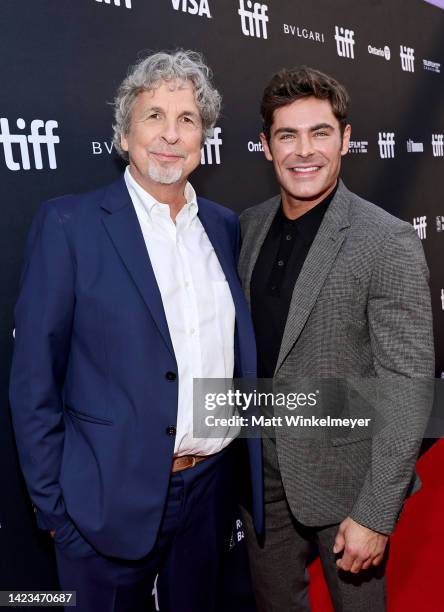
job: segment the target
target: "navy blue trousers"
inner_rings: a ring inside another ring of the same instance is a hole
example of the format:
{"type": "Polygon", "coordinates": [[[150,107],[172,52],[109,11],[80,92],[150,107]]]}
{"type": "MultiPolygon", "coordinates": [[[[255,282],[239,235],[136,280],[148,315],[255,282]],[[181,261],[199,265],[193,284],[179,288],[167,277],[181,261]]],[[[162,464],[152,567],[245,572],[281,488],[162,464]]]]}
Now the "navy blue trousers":
{"type": "Polygon", "coordinates": [[[104,556],[94,549],[72,524],[56,534],[56,557],[61,590],[73,590],[77,592],[77,612],[146,612],[153,609],[153,582],[158,572],[157,589],[158,606],[161,612],[214,612],[218,596],[221,556],[227,544],[230,519],[233,515],[233,497],[229,489],[233,479],[233,454],[229,448],[189,469],[171,475],[170,484],[163,517],[155,546],[147,556],[137,561],[131,561],[104,556]]]}

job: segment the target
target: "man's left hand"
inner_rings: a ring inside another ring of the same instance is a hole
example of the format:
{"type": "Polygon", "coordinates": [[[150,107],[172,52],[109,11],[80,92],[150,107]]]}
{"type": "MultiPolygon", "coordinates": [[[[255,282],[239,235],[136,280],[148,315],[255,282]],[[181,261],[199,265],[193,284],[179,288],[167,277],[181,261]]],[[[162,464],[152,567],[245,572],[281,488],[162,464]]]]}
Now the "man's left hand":
{"type": "Polygon", "coordinates": [[[339,526],[333,549],[334,554],[344,551],[342,557],[336,561],[337,567],[345,571],[349,571],[352,573],[357,573],[362,570],[368,569],[371,565],[376,566],[380,564],[383,558],[386,545],[388,540],[388,536],[377,532],[361,525],[348,516],[339,526]]]}

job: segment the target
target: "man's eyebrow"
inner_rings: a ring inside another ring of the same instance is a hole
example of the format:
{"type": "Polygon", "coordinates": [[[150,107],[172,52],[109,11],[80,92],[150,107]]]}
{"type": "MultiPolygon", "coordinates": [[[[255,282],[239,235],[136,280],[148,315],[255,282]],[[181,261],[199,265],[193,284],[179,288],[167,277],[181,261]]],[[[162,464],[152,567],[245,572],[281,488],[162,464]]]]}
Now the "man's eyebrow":
{"type": "Polygon", "coordinates": [[[316,131],[320,129],[334,129],[334,126],[328,123],[324,122],[322,123],[317,124],[309,129],[312,131],[316,131]]]}
{"type": "MultiPolygon", "coordinates": [[[[163,108],[156,106],[151,106],[149,105],[147,106],[141,110],[140,115],[143,116],[147,115],[147,114],[152,112],[157,113],[161,113],[161,114],[165,112],[163,108]]],[[[180,113],[180,116],[192,116],[197,118],[201,118],[199,114],[192,110],[185,110],[180,113]]]]}
{"type": "MultiPolygon", "coordinates": [[[[274,133],[276,136],[276,134],[285,133],[297,134],[300,130],[296,128],[292,127],[282,127],[277,129],[274,133]]],[[[334,129],[334,126],[328,123],[324,122],[323,122],[310,127],[309,130],[312,131],[316,131],[320,129],[334,129]]]]}
{"type": "Polygon", "coordinates": [[[164,112],[162,108],[156,106],[152,106],[148,105],[147,106],[142,108],[140,111],[140,116],[144,116],[151,112],[160,113],[164,112]]]}
{"type": "Polygon", "coordinates": [[[200,114],[192,110],[185,110],[179,115],[181,116],[185,116],[183,115],[190,116],[201,119],[200,118],[200,114]]]}
{"type": "Polygon", "coordinates": [[[294,134],[298,132],[299,131],[295,128],[289,127],[282,127],[275,130],[274,134],[276,135],[282,133],[290,133],[294,134]]]}

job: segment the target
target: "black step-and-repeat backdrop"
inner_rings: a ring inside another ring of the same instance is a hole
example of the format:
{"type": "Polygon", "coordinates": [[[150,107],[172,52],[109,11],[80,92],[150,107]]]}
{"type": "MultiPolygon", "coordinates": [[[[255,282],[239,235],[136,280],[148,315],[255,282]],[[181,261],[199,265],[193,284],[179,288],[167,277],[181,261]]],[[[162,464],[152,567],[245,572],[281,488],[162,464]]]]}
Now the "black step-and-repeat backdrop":
{"type": "MultiPolygon", "coordinates": [[[[0,169],[1,191],[0,230],[0,343],[0,451],[1,481],[0,524],[0,588],[51,588],[55,583],[51,543],[37,532],[20,477],[10,425],[7,395],[8,375],[12,346],[12,317],[25,238],[35,210],[41,201],[58,195],[91,189],[113,180],[123,169],[111,143],[112,108],[109,104],[128,67],[144,51],[184,47],[203,51],[215,74],[215,81],[223,96],[223,112],[212,137],[202,149],[202,165],[192,178],[198,193],[239,210],[272,196],[277,190],[270,165],[264,159],[259,140],[260,122],[258,107],[263,88],[272,73],[284,65],[307,64],[333,74],[348,87],[352,97],[352,142],[343,166],[343,177],[348,187],[414,225],[423,243],[430,268],[437,354],[437,377],[444,369],[444,182],[444,0],[265,0],[65,0],[2,0],[0,8],[0,58],[2,81],[0,99],[0,169]]],[[[234,532],[234,539],[242,537],[240,530],[234,532]]]]}

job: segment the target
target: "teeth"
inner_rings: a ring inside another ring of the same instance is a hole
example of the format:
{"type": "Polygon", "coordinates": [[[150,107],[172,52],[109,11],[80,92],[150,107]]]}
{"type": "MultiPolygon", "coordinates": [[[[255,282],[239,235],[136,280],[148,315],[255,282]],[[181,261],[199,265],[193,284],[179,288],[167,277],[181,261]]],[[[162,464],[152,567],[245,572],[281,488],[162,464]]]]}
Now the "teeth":
{"type": "Polygon", "coordinates": [[[319,167],[296,167],[291,169],[294,172],[299,172],[306,173],[313,172],[319,170],[319,167]]]}

